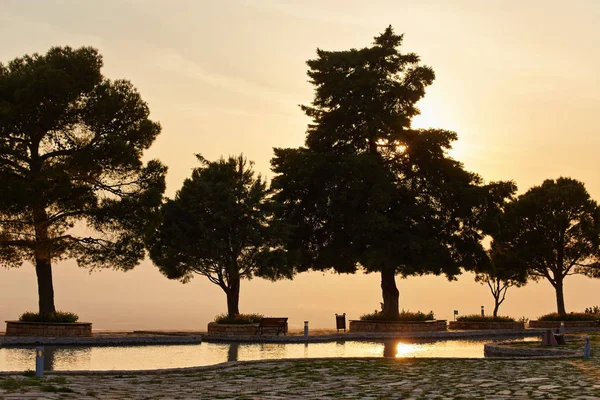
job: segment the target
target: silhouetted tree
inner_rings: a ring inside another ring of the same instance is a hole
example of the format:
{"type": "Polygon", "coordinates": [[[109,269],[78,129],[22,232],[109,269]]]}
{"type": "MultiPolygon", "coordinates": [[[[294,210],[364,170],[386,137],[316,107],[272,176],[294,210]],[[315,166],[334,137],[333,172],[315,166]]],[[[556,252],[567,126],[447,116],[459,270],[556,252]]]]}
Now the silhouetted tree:
{"type": "Polygon", "coordinates": [[[284,269],[284,254],[279,245],[282,232],[272,221],[273,204],[268,197],[268,191],[265,180],[255,176],[250,163],[242,156],[209,162],[197,154],[201,167],[194,169],[192,177],[186,180],[174,199],[166,202],[162,208],[162,222],[149,244],[151,258],[163,274],[170,279],[178,279],[185,283],[195,274],[203,275],[211,282],[219,286],[226,293],[228,316],[232,318],[239,313],[240,280],[257,275],[274,280],[283,277],[291,277],[291,271],[284,269]]]}
{"type": "Polygon", "coordinates": [[[497,318],[499,306],[504,302],[508,288],[513,287],[520,287],[526,284],[527,280],[527,273],[518,263],[514,262],[505,254],[495,246],[488,252],[489,260],[490,261],[476,267],[476,271],[475,280],[482,284],[487,284],[494,299],[494,305],[493,316],[497,318]]]}
{"type": "Polygon", "coordinates": [[[131,83],[125,80],[110,81],[101,74],[102,59],[97,50],[87,47],[76,49],[55,47],[43,55],[27,55],[0,65],[0,184],[2,188],[0,199],[0,264],[7,266],[19,266],[25,259],[35,263],[38,283],[40,315],[55,313],[52,273],[52,261],[74,257],[80,266],[92,269],[108,267],[125,270],[133,268],[144,256],[144,236],[155,219],[165,186],[164,179],[166,168],[157,161],[151,161],[144,165],[141,160],[143,151],[148,149],[160,131],[160,125],[148,119],[149,109],[131,83]]]}
{"type": "Polygon", "coordinates": [[[308,127],[305,148],[276,150],[271,166],[276,174],[272,186],[276,192],[275,199],[282,205],[279,217],[294,228],[286,245],[298,270],[332,268],[339,272],[354,273],[360,266],[367,272],[380,272],[384,314],[393,319],[399,315],[398,293],[394,275],[446,274],[450,278],[459,273],[461,266],[473,267],[487,257],[480,241],[485,223],[514,189],[513,183],[500,183],[483,186],[480,177],[463,169],[462,164],[448,157],[446,152],[457,137],[455,133],[440,129],[417,130],[411,128],[411,118],[419,113],[415,103],[425,95],[425,88],[434,81],[434,73],[430,68],[420,65],[418,55],[399,53],[402,38],[389,27],[375,41],[371,47],[331,52],[318,49],[316,59],[308,61],[308,74],[316,88],[312,106],[302,106],[303,111],[314,121],[308,127]]]}
{"type": "Polygon", "coordinates": [[[600,209],[595,201],[591,199],[582,182],[569,178],[560,178],[556,180],[545,180],[541,186],[535,186],[508,205],[501,219],[500,229],[494,235],[494,245],[501,249],[505,255],[509,256],[512,263],[518,263],[532,279],[547,279],[555,289],[558,314],[566,315],[563,287],[564,277],[574,274],[583,274],[592,277],[600,277],[600,209]]]}

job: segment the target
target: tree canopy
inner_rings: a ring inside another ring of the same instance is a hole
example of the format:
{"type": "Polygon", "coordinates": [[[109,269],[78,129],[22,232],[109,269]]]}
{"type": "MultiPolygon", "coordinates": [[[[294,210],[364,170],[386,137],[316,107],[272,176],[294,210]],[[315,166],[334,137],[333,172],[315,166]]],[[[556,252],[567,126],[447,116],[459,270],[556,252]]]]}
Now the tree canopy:
{"type": "Polygon", "coordinates": [[[198,155],[201,166],[195,169],[172,200],[168,200],[162,207],[162,221],[149,243],[151,259],[168,279],[178,279],[185,283],[195,274],[203,275],[211,282],[219,286],[227,294],[228,316],[233,319],[239,312],[240,280],[257,275],[274,280],[285,277],[291,277],[291,270],[285,270],[284,254],[280,244],[283,232],[277,223],[272,221],[273,206],[265,180],[260,175],[255,176],[252,166],[242,155],[210,162],[198,155]]]}
{"type": "Polygon", "coordinates": [[[303,111],[314,121],[307,128],[306,147],[294,149],[276,149],[271,168],[276,174],[272,186],[276,192],[274,197],[282,206],[278,216],[294,228],[286,245],[298,270],[332,268],[339,272],[354,272],[361,268],[368,272],[380,272],[382,277],[383,312],[391,318],[398,316],[398,294],[394,275],[444,274],[453,278],[463,266],[473,267],[487,258],[480,242],[484,231],[503,202],[515,189],[511,182],[501,182],[484,185],[479,176],[465,170],[461,163],[446,155],[457,133],[441,129],[412,129],[411,118],[420,113],[416,105],[434,79],[433,69],[421,65],[417,54],[399,52],[402,38],[389,27],[374,40],[372,47],[333,52],[317,49],[317,58],[308,62],[308,74],[315,88],[315,98],[311,106],[302,106],[303,111]]]}
{"type": "Polygon", "coordinates": [[[25,55],[0,66],[0,184],[4,188],[0,200],[0,264],[7,266],[19,266],[25,260],[35,263],[38,280],[40,314],[55,313],[51,261],[74,257],[80,266],[92,269],[108,267],[125,270],[133,268],[144,256],[145,235],[155,220],[165,187],[165,167],[155,159],[145,164],[141,161],[144,150],[148,149],[160,132],[160,125],[149,119],[149,108],[129,80],[108,80],[101,74],[102,58],[96,49],[84,47],[78,49],[54,47],[45,54],[25,55]]]}
{"type": "Polygon", "coordinates": [[[600,207],[590,196],[583,183],[574,179],[562,177],[556,180],[545,180],[542,185],[533,187],[508,205],[501,219],[500,228],[493,236],[493,245],[509,258],[511,263],[517,263],[531,279],[547,279],[555,289],[557,300],[557,310],[559,314],[566,315],[563,287],[563,281],[568,275],[583,274],[592,277],[600,277],[600,207]]]}

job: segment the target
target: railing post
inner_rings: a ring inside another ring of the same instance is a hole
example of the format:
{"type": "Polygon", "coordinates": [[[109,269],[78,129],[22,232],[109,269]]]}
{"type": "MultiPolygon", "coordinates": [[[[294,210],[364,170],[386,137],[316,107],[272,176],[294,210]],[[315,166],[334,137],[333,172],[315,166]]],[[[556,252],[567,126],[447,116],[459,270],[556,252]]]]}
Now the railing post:
{"type": "Polygon", "coordinates": [[[584,358],[589,359],[591,356],[591,346],[590,337],[588,336],[589,337],[585,337],[584,352],[584,358]]]}
{"type": "Polygon", "coordinates": [[[42,346],[37,346],[36,349],[36,366],[35,373],[37,377],[43,377],[44,367],[44,347],[42,346]]]}

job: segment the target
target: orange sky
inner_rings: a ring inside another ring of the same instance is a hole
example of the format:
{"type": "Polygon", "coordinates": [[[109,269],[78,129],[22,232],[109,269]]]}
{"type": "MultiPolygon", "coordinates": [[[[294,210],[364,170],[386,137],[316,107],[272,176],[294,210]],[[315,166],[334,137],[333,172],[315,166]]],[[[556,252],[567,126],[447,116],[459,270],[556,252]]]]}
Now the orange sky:
{"type": "MultiPolygon", "coordinates": [[[[164,130],[146,157],[160,159],[169,167],[167,195],[172,196],[197,163],[193,153],[202,153],[208,160],[242,152],[256,163],[256,169],[268,176],[272,147],[295,147],[303,144],[307,120],[296,105],[310,103],[313,89],[307,81],[305,60],[315,57],[316,47],[331,50],[365,46],[389,24],[405,35],[404,50],[418,52],[424,63],[434,68],[437,78],[420,104],[423,114],[415,120],[415,126],[454,129],[460,138],[451,154],[487,180],[515,180],[520,193],[550,177],[569,176],[583,181],[594,198],[600,200],[600,181],[597,177],[597,154],[600,142],[596,120],[600,107],[600,2],[593,0],[555,1],[370,1],[278,1],[243,0],[219,1],[170,1],[132,0],[85,2],[73,0],[36,2],[3,0],[0,10],[0,59],[4,62],[26,53],[45,52],[52,45],[95,45],[104,56],[106,77],[131,79],[149,105],[154,119],[160,121],[164,130]]],[[[90,274],[66,261],[55,266],[56,307],[79,313],[82,319],[94,321],[96,328],[115,329],[180,328],[203,329],[214,315],[225,310],[225,298],[220,289],[199,277],[185,285],[163,278],[148,260],[130,273],[107,271],[90,274]]],[[[333,327],[333,313],[346,312],[351,319],[380,307],[379,276],[358,274],[354,276],[313,273],[298,276],[294,281],[271,283],[257,279],[242,283],[240,311],[289,316],[291,326],[300,327],[305,319],[316,327],[333,327]]],[[[463,313],[477,313],[481,304],[492,308],[492,296],[469,275],[449,284],[443,277],[424,277],[399,280],[401,308],[435,312],[439,318],[451,318],[453,308],[463,313]]],[[[0,319],[14,319],[23,311],[37,309],[35,273],[30,265],[14,270],[0,270],[0,319]]],[[[533,318],[556,309],[551,284],[543,282],[510,291],[500,313],[533,318]]],[[[565,286],[567,310],[576,311],[600,302],[597,294],[600,282],[580,277],[569,277],[565,286]]]]}

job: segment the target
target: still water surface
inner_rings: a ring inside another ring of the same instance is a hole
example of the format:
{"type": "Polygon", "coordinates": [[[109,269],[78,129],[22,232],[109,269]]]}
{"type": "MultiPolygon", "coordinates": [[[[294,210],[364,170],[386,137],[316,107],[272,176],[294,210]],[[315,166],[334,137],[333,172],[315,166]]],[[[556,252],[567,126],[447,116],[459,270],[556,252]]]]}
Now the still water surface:
{"type": "MultiPolygon", "coordinates": [[[[452,357],[483,358],[483,345],[491,341],[452,340],[429,342],[410,342],[397,341],[345,341],[322,343],[288,343],[284,344],[262,343],[206,343],[191,345],[91,347],[77,347],[45,346],[45,370],[134,370],[172,368],[212,365],[228,361],[297,358],[346,357],[452,357]]],[[[35,368],[35,352],[33,347],[20,347],[18,348],[0,348],[0,371],[22,371],[35,368]]]]}

